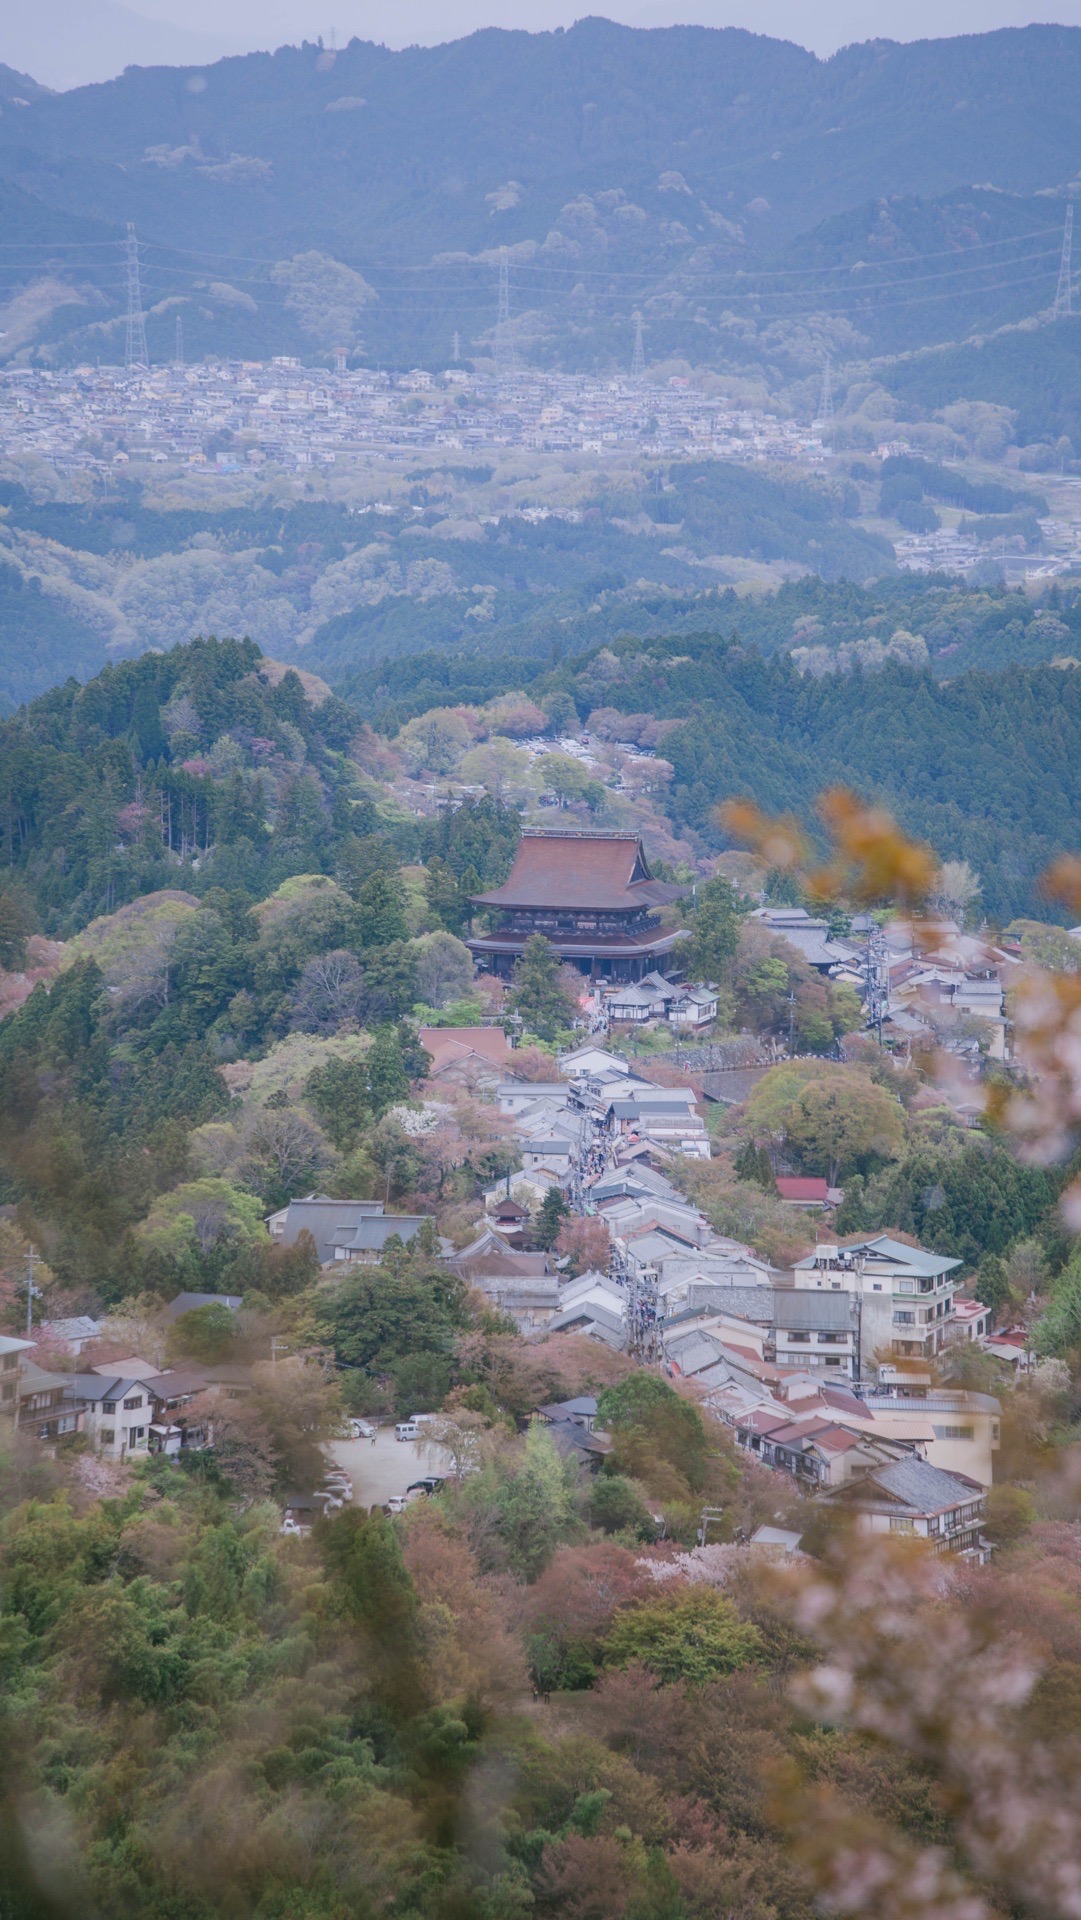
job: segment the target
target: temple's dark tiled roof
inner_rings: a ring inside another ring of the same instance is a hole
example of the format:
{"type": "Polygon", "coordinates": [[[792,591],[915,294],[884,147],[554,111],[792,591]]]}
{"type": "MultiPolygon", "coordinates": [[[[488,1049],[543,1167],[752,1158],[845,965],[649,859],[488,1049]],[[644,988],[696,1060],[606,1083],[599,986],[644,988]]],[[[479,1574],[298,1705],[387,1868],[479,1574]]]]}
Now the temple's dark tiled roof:
{"type": "Polygon", "coordinates": [[[504,885],[474,897],[475,905],[500,908],[564,908],[576,911],[635,911],[659,907],[683,896],[686,888],[653,880],[637,834],[563,833],[525,833],[519,843],[511,873],[504,885]]]}

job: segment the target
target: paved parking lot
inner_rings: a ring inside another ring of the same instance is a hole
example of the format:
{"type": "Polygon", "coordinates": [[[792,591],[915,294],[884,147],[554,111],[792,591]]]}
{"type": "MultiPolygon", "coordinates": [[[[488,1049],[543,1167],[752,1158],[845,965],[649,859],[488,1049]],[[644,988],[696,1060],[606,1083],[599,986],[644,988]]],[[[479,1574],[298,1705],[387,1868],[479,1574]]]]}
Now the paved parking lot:
{"type": "Polygon", "coordinates": [[[327,1452],[349,1475],[353,1483],[355,1505],[366,1507],[384,1503],[391,1495],[404,1493],[409,1484],[428,1473],[448,1472],[449,1457],[442,1448],[395,1441],[393,1425],[377,1429],[375,1444],[368,1440],[339,1440],[331,1443],[327,1452]]]}

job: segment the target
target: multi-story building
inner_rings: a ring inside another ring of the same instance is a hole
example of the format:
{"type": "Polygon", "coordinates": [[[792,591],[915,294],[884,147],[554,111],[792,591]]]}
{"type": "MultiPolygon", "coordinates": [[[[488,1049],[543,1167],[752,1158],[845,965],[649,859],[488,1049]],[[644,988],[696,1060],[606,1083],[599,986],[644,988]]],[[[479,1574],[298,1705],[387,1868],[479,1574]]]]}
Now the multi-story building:
{"type": "Polygon", "coordinates": [[[0,1413],[14,1414],[17,1404],[20,1361],[20,1356],[31,1348],[32,1342],[7,1336],[0,1336],[0,1413]]]}
{"type": "Polygon", "coordinates": [[[655,911],[683,897],[686,887],[653,879],[637,833],[580,832],[523,832],[511,872],[502,886],[473,897],[471,905],[492,915],[498,923],[491,932],[474,936],[467,943],[480,968],[508,978],[531,936],[542,933],[563,959],[593,980],[640,981],[647,973],[673,971],[672,952],[686,930],[661,927],[655,911]]]}
{"type": "Polygon", "coordinates": [[[951,1330],[954,1295],[961,1283],[956,1274],[962,1262],[907,1244],[885,1233],[862,1240],[819,1246],[793,1267],[793,1279],[797,1290],[849,1292],[859,1300],[861,1374],[871,1375],[878,1359],[891,1355],[902,1358],[928,1360],[941,1351],[951,1330]]]}

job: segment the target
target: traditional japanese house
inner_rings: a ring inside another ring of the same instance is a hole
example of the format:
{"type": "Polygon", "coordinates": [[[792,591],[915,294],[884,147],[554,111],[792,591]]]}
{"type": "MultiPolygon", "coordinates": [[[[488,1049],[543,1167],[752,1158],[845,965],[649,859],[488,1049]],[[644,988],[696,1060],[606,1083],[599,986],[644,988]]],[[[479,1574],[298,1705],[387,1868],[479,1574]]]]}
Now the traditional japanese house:
{"type": "Polygon", "coordinates": [[[563,959],[594,980],[637,981],[652,971],[667,977],[677,971],[672,952],[687,930],[660,926],[656,910],[684,897],[687,888],[653,879],[638,834],[581,831],[545,832],[527,830],[521,837],[510,876],[501,886],[473,898],[472,905],[493,915],[496,927],[467,941],[480,968],[507,978],[530,936],[543,933],[563,959]]]}

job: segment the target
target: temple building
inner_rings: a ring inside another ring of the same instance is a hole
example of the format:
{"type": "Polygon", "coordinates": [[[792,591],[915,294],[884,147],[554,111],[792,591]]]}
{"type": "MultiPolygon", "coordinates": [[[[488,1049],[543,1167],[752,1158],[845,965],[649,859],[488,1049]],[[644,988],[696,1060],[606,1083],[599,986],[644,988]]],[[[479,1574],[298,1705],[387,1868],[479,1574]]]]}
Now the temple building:
{"type": "Polygon", "coordinates": [[[519,842],[512,871],[502,886],[472,898],[472,906],[493,915],[494,931],[467,940],[479,968],[507,978],[530,936],[543,933],[563,960],[593,979],[633,983],[652,971],[668,977],[678,971],[671,954],[687,930],[660,926],[655,910],[684,897],[687,887],[653,880],[637,833],[524,831],[519,842]]]}

